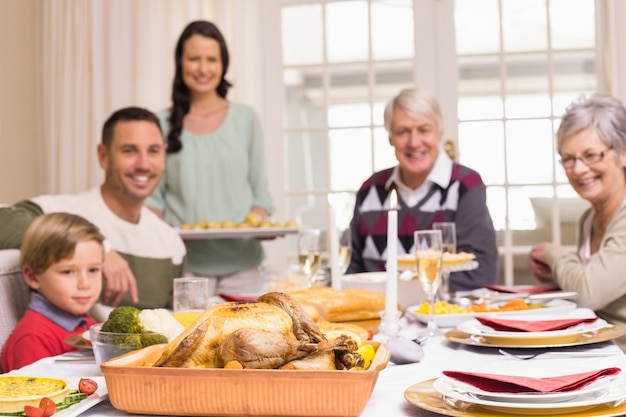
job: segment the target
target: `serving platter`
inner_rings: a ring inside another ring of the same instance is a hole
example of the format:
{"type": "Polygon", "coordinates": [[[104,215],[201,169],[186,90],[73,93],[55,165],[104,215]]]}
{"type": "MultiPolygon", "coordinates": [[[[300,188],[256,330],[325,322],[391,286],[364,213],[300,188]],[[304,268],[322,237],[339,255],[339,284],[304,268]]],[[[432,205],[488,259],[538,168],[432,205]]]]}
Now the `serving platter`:
{"type": "MultiPolygon", "coordinates": [[[[99,377],[89,376],[89,378],[95,381],[98,385],[98,389],[92,394],[85,399],[76,404],[73,405],[64,410],[59,411],[54,414],[55,417],[75,417],[108,398],[107,392],[107,388],[104,377],[99,377]]],[[[70,389],[78,389],[80,378],[73,377],[64,378],[67,382],[70,389]]],[[[13,375],[16,376],[22,375],[19,369],[6,375],[9,376],[13,375]]]]}
{"type": "Polygon", "coordinates": [[[234,238],[271,238],[282,237],[289,234],[297,234],[299,230],[299,227],[254,227],[250,228],[223,228],[201,229],[184,229],[186,230],[176,229],[183,240],[223,239],[234,238]]]}
{"type": "MultiPolygon", "coordinates": [[[[54,414],[55,417],[76,417],[108,398],[107,389],[104,377],[96,377],[90,376],[89,378],[97,382],[98,388],[95,393],[91,394],[85,399],[80,402],[54,414]]],[[[79,379],[81,378],[69,378],[73,386],[78,387],[79,379]]]]}
{"type": "MultiPolygon", "coordinates": [[[[475,258],[465,258],[461,259],[443,259],[442,264],[443,268],[448,270],[451,272],[463,271],[476,269],[479,265],[475,258]]],[[[405,271],[406,270],[416,270],[416,263],[415,256],[410,254],[403,255],[399,255],[397,261],[399,270],[405,271]]]]}
{"type": "MultiPolygon", "coordinates": [[[[405,390],[404,397],[411,404],[419,408],[446,416],[459,417],[483,417],[522,416],[537,415],[536,412],[541,412],[540,410],[533,413],[532,409],[522,408],[496,409],[485,408],[484,406],[454,399],[443,395],[432,386],[437,379],[431,379],[416,383],[405,390]]],[[[619,399],[613,403],[619,405],[612,407],[602,404],[590,407],[583,406],[581,411],[574,408],[566,408],[556,409],[559,417],[616,417],[626,415],[626,402],[619,404],[619,399]]],[[[623,398],[625,394],[622,392],[621,397],[623,398]]]]}
{"type": "Polygon", "coordinates": [[[600,329],[596,332],[584,333],[579,336],[574,340],[568,341],[561,340],[557,337],[553,338],[532,339],[516,338],[504,338],[492,339],[466,333],[455,328],[445,333],[446,339],[453,342],[468,345],[485,347],[508,348],[544,348],[574,346],[584,345],[612,340],[616,339],[626,334],[626,329],[617,326],[609,325],[600,329]]]}
{"type": "MultiPolygon", "coordinates": [[[[536,315],[539,309],[530,309],[528,310],[505,311],[485,312],[480,312],[456,314],[439,314],[434,316],[435,322],[439,327],[446,328],[455,327],[464,322],[472,319],[478,316],[507,318],[518,315],[524,316],[527,315],[536,315]]],[[[577,305],[573,302],[568,300],[554,299],[541,304],[545,307],[540,309],[542,314],[558,314],[567,312],[575,309],[577,305]]],[[[428,314],[419,314],[415,312],[419,305],[414,305],[406,309],[406,314],[424,324],[428,323],[428,314]]]]}

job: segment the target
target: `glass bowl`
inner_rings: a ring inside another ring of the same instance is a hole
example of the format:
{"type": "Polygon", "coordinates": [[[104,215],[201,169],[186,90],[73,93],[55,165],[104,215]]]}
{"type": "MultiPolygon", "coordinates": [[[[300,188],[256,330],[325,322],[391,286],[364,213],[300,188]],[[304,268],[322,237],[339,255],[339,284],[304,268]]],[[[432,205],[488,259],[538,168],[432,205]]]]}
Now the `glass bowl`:
{"type": "Polygon", "coordinates": [[[95,358],[98,365],[120,355],[146,347],[154,344],[167,343],[167,337],[156,333],[144,333],[140,334],[130,333],[120,333],[106,332],[100,331],[103,323],[99,323],[90,327],[89,332],[90,339],[93,349],[95,358]]]}

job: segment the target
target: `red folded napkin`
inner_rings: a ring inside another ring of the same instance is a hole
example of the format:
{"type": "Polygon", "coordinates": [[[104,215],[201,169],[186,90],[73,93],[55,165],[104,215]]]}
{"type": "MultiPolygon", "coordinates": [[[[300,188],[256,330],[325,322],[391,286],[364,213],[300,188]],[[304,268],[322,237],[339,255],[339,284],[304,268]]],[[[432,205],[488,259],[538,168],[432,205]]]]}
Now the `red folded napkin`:
{"type": "Polygon", "coordinates": [[[221,294],[217,294],[226,301],[250,302],[256,302],[258,297],[259,296],[243,295],[236,295],[219,293],[221,294]]]}
{"type": "Polygon", "coordinates": [[[619,374],[622,370],[616,367],[612,367],[599,370],[553,377],[538,378],[509,375],[489,374],[454,371],[443,371],[443,374],[453,379],[476,387],[484,391],[493,392],[521,393],[524,392],[540,392],[545,393],[574,391],[582,388],[602,378],[619,374]]]}
{"type": "Polygon", "coordinates": [[[532,321],[490,318],[477,316],[479,317],[474,317],[482,324],[488,326],[498,331],[525,332],[538,332],[560,330],[582,323],[593,322],[597,320],[597,317],[589,318],[556,319],[552,320],[538,320],[532,321]]]}
{"type": "Polygon", "coordinates": [[[560,287],[548,286],[531,286],[527,285],[519,286],[492,285],[491,285],[485,285],[484,288],[494,291],[505,293],[514,293],[533,294],[560,290],[560,287]]]}

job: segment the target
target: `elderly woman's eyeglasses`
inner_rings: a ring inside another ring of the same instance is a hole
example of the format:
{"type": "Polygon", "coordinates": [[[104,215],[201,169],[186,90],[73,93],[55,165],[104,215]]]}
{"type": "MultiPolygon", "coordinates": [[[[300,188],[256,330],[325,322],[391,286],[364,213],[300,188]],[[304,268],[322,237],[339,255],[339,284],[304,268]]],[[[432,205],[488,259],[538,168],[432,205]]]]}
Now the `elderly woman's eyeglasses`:
{"type": "Polygon", "coordinates": [[[561,158],[560,162],[564,168],[568,170],[574,168],[577,160],[582,161],[585,165],[589,166],[597,163],[601,161],[604,157],[608,151],[612,149],[612,147],[610,147],[605,150],[598,153],[594,152],[590,152],[586,153],[579,157],[571,157],[561,158]]]}

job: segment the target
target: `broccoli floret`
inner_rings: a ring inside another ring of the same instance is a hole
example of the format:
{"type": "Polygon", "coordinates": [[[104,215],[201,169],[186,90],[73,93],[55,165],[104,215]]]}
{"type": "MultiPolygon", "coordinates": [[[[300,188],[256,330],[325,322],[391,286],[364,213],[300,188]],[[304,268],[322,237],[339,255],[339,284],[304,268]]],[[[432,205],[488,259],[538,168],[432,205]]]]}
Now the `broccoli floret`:
{"type": "Polygon", "coordinates": [[[147,332],[138,334],[116,335],[112,335],[112,342],[117,345],[123,348],[128,349],[138,349],[149,346],[155,344],[167,343],[168,342],[167,338],[163,335],[151,332],[147,332]]]}
{"type": "Polygon", "coordinates": [[[144,347],[156,344],[168,343],[168,338],[164,335],[152,332],[147,332],[149,333],[144,333],[141,335],[141,339],[142,347],[144,347]]]}
{"type": "Polygon", "coordinates": [[[143,333],[144,329],[139,318],[140,309],[130,306],[120,306],[111,311],[106,321],[100,331],[118,333],[143,333]]]}
{"type": "Polygon", "coordinates": [[[156,328],[154,320],[148,320],[152,314],[145,314],[152,310],[140,310],[135,307],[129,306],[120,306],[112,310],[108,318],[101,328],[101,332],[122,333],[131,333],[126,335],[111,335],[111,342],[119,346],[137,349],[155,344],[168,343],[169,341],[167,336],[156,332],[154,330],[162,331],[156,328]]]}

